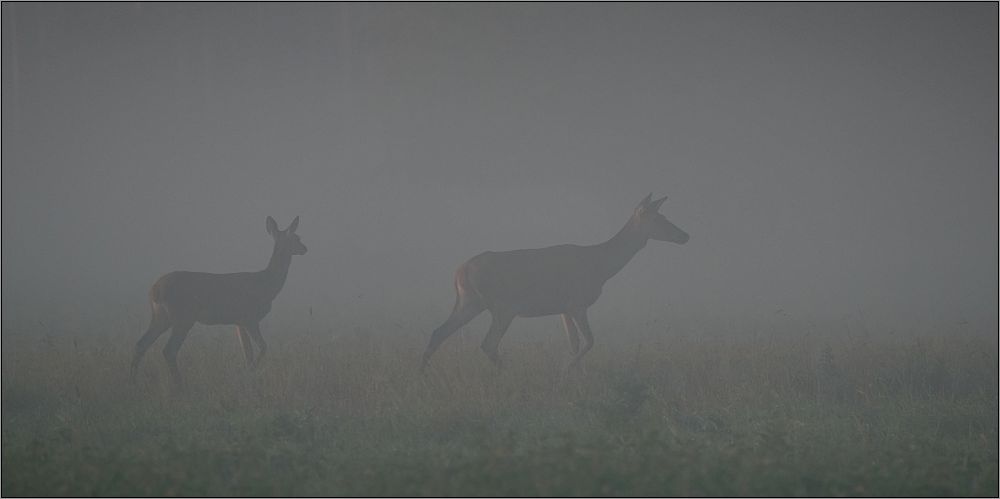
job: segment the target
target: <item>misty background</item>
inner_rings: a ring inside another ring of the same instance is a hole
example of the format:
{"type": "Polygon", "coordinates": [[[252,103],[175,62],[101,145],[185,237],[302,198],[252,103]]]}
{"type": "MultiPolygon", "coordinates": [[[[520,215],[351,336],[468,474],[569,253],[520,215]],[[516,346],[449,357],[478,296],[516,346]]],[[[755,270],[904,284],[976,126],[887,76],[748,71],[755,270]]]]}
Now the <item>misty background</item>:
{"type": "MultiPolygon", "coordinates": [[[[997,327],[998,38],[996,4],[235,4],[2,4],[3,66],[3,328],[42,322],[85,332],[117,316],[139,336],[148,319],[147,290],[158,276],[172,270],[231,272],[263,269],[273,247],[263,221],[271,214],[283,229],[297,214],[308,255],[294,258],[287,282],[264,326],[269,339],[281,336],[279,324],[308,320],[333,327],[349,320],[424,336],[445,319],[453,303],[452,273],[460,263],[481,251],[597,243],[612,237],[646,193],[670,196],[661,212],[692,236],[684,247],[652,241],[606,288],[591,313],[599,345],[620,323],[735,327],[777,316],[824,324],[860,317],[878,327],[913,329],[966,327],[991,332],[997,327]]],[[[555,319],[514,321],[511,336],[532,327],[561,334],[555,319]]]]}

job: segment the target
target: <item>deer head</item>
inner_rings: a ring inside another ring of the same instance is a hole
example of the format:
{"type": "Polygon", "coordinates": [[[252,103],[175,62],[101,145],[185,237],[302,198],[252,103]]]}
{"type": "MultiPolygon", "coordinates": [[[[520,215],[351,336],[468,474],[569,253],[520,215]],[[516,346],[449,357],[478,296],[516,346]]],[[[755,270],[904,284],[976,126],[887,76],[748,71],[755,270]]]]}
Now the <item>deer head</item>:
{"type": "Polygon", "coordinates": [[[275,241],[275,252],[290,255],[302,255],[306,254],[307,250],[306,246],[302,243],[300,238],[295,232],[298,226],[299,218],[297,215],[292,223],[284,230],[278,229],[277,223],[272,217],[268,216],[266,220],[266,227],[267,231],[275,241]]]}
{"type": "Polygon", "coordinates": [[[667,198],[666,196],[653,201],[651,192],[639,204],[635,209],[631,222],[633,228],[646,238],[656,240],[684,244],[689,240],[689,235],[664,217],[665,216],[657,212],[667,198]]]}

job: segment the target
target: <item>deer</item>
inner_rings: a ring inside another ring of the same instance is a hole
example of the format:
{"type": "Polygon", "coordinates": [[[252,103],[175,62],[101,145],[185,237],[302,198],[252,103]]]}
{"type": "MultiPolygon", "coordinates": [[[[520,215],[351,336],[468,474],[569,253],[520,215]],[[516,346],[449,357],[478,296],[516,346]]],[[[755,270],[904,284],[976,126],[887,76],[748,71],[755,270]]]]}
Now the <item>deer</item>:
{"type": "Polygon", "coordinates": [[[267,345],[261,333],[259,323],[270,311],[272,302],[284,286],[293,256],[306,254],[307,249],[296,232],[300,217],[295,218],[285,230],[280,230],[275,220],[269,215],[266,219],[266,231],[274,240],[272,253],[266,268],[260,271],[219,274],[183,271],[170,272],[158,278],[149,290],[151,317],[147,330],[136,343],[129,376],[134,381],[139,364],[145,353],[167,329],[173,329],[162,352],[175,386],[182,385],[177,362],[178,352],[195,323],[210,325],[235,325],[238,338],[243,350],[247,368],[253,370],[259,366],[267,351],[267,345]],[[252,342],[256,342],[259,352],[255,356],[252,342]]]}
{"type": "Polygon", "coordinates": [[[500,252],[489,251],[476,255],[459,266],[453,275],[456,297],[452,312],[445,322],[432,332],[429,343],[422,356],[421,371],[425,370],[432,355],[447,338],[487,309],[493,318],[480,348],[496,366],[500,368],[499,343],[515,318],[560,315],[568,340],[572,358],[568,368],[576,367],[593,346],[593,335],[586,310],[597,301],[606,282],[620,271],[651,239],[685,245],[690,236],[660,214],[659,210],[667,196],[653,201],[651,192],[636,207],[625,225],[610,239],[600,244],[585,246],[567,244],[535,249],[524,249],[500,252]],[[584,342],[581,349],[580,340],[581,332],[584,342]]]}

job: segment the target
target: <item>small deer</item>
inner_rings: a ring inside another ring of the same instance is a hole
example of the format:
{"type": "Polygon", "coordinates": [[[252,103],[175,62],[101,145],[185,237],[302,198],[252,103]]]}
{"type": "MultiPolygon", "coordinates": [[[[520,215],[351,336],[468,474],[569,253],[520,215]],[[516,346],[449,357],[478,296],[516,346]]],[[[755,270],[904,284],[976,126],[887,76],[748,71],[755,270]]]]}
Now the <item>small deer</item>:
{"type": "Polygon", "coordinates": [[[181,381],[177,363],[177,355],[190,330],[196,322],[208,325],[235,325],[244,353],[247,367],[253,369],[259,365],[267,350],[267,345],[261,334],[259,323],[270,311],[272,302],[284,285],[293,255],[306,255],[307,249],[295,232],[300,221],[297,216],[285,231],[279,230],[276,221],[269,216],[266,220],[266,229],[274,240],[273,252],[266,268],[262,271],[221,274],[181,271],[172,272],[161,276],[148,291],[152,314],[147,330],[137,343],[131,365],[131,376],[133,380],[143,355],[161,334],[172,327],[171,335],[163,351],[174,384],[179,386],[181,381]],[[259,350],[255,360],[251,339],[257,343],[259,350]]]}
{"type": "Polygon", "coordinates": [[[452,313],[444,323],[433,332],[422,359],[421,370],[425,369],[431,356],[448,337],[485,310],[490,310],[492,321],[481,348],[493,363],[500,367],[498,349],[500,341],[515,317],[536,317],[560,314],[573,357],[569,367],[574,367],[593,346],[593,335],[588,321],[587,310],[600,296],[604,283],[619,272],[650,239],[685,244],[690,236],[657,212],[667,197],[653,201],[651,193],[641,201],[623,228],[608,241],[591,246],[565,245],[500,252],[485,252],[473,257],[458,267],[454,279],[456,298],[452,313]],[[584,346],[580,347],[580,332],[584,338],[584,346]]]}

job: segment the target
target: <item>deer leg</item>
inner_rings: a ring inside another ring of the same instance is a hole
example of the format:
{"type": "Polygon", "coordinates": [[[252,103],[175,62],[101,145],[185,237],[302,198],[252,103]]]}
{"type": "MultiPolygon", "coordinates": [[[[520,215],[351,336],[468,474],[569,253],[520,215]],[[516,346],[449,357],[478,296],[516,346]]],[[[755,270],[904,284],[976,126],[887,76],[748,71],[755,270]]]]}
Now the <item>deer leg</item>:
{"type": "Polygon", "coordinates": [[[570,365],[570,367],[575,367],[583,357],[593,347],[593,337],[585,309],[571,312],[570,314],[579,331],[581,332],[584,338],[584,344],[581,350],[576,355],[570,365]]]}
{"type": "Polygon", "coordinates": [[[447,338],[482,312],[484,308],[477,304],[464,304],[457,301],[456,305],[448,319],[432,333],[430,341],[422,356],[421,370],[425,369],[430,358],[438,348],[447,338]]]}
{"type": "Polygon", "coordinates": [[[157,338],[171,326],[169,319],[163,312],[157,312],[158,309],[154,305],[153,313],[146,331],[136,344],[130,370],[130,379],[134,380],[136,375],[139,364],[146,351],[155,342],[157,338]]]}
{"type": "Polygon", "coordinates": [[[259,351],[252,367],[255,369],[259,366],[265,355],[267,350],[267,345],[261,333],[259,324],[254,324],[246,327],[251,336],[257,344],[259,351]]]}
{"type": "Polygon", "coordinates": [[[254,353],[250,335],[246,328],[242,326],[237,326],[237,335],[243,350],[245,358],[246,366],[249,370],[253,367],[254,359],[254,353]]]}
{"type": "Polygon", "coordinates": [[[481,348],[495,365],[500,368],[500,361],[498,351],[499,344],[503,336],[508,329],[515,315],[507,312],[491,311],[492,317],[492,321],[488,332],[481,345],[481,348]]]}
{"type": "Polygon", "coordinates": [[[185,323],[183,324],[174,324],[170,337],[163,351],[163,355],[167,363],[173,381],[176,386],[182,386],[179,370],[177,364],[177,355],[190,330],[193,326],[193,323],[185,323]]]}
{"type": "Polygon", "coordinates": [[[565,313],[561,315],[562,322],[568,338],[570,347],[571,354],[575,356],[578,354],[580,347],[580,343],[579,332],[572,318],[569,314],[565,313]]]}

